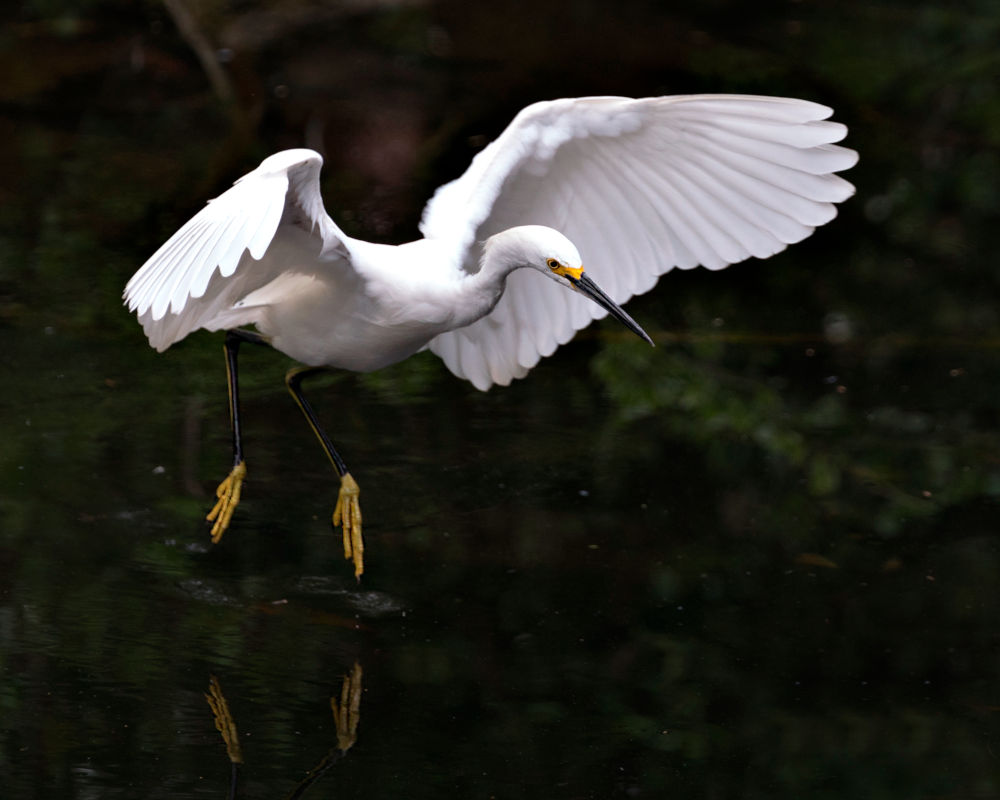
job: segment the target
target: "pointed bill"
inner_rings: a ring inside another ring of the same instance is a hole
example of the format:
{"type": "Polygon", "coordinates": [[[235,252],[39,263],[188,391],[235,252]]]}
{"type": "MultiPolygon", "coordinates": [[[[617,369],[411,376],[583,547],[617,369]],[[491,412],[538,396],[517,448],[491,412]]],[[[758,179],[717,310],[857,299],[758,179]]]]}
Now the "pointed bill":
{"type": "Polygon", "coordinates": [[[630,330],[650,344],[655,344],[645,331],[592,280],[582,270],[578,278],[571,275],[565,276],[576,290],[580,292],[595,302],[607,311],[612,316],[623,324],[630,330]]]}

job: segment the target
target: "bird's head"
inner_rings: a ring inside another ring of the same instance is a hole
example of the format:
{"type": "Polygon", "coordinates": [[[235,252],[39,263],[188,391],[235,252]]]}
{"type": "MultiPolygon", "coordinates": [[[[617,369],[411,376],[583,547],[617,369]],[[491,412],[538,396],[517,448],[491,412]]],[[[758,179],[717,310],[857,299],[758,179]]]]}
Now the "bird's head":
{"type": "Polygon", "coordinates": [[[554,229],[543,226],[518,226],[492,238],[505,250],[503,259],[515,267],[531,267],[570,290],[580,293],[599,305],[628,328],[649,343],[654,344],[643,329],[585,273],[580,254],[575,245],[565,236],[554,229]]]}

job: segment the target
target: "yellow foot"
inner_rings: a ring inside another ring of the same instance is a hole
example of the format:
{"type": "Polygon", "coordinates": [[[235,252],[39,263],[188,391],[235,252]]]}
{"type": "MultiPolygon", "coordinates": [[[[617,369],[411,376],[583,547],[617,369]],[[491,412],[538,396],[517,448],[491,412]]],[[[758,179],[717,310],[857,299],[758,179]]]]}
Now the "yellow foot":
{"type": "Polygon", "coordinates": [[[364,570],[363,554],[364,550],[362,535],[362,518],[359,500],[360,488],[351,475],[348,473],[342,476],[338,499],[333,515],[333,526],[342,525],[344,551],[345,559],[353,559],[356,580],[360,578],[364,570]]]}
{"type": "Polygon", "coordinates": [[[213,543],[218,543],[229,524],[234,511],[240,499],[242,485],[247,473],[245,462],[240,461],[219,485],[216,491],[218,500],[213,508],[205,518],[209,521],[215,521],[210,534],[213,543]]]}

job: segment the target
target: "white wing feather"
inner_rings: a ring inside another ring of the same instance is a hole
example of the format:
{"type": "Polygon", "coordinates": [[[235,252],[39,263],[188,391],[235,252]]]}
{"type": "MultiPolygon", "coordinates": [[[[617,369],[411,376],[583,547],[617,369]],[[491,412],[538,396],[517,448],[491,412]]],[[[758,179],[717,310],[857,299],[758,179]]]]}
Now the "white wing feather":
{"type": "Polygon", "coordinates": [[[349,260],[348,240],[325,212],[320,193],[319,174],[323,158],[313,150],[297,149],[273,154],[196,214],[153,254],[128,282],[123,296],[130,310],[136,312],[151,345],[160,352],[198,328],[216,330],[251,323],[260,309],[239,309],[239,301],[277,278],[284,266],[265,256],[284,224],[296,225],[318,236],[317,251],[349,260]]]}
{"type": "MultiPolygon", "coordinates": [[[[836,215],[835,204],[853,195],[854,186],[832,173],[852,167],[858,159],[855,151],[832,144],[846,136],[845,126],[827,120],[832,110],[803,100],[747,96],[703,95],[639,99],[600,97],[539,102],[522,110],[500,137],[478,154],[464,175],[439,189],[424,211],[421,227],[425,237],[457,241],[466,270],[476,271],[483,240],[504,229],[523,224],[549,225],[569,237],[581,251],[589,274],[619,304],[654,287],[659,276],[674,267],[719,269],[752,256],[764,259],[805,238],[836,215]]],[[[590,301],[524,269],[510,273],[503,297],[489,315],[466,327],[438,335],[429,346],[455,374],[484,389],[519,377],[605,311],[590,301]]]]}

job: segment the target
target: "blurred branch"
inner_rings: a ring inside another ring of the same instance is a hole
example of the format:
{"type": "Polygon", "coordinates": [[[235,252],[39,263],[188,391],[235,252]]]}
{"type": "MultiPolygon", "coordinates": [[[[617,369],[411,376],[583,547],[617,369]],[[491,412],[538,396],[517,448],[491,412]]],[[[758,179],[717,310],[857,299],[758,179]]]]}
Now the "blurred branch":
{"type": "Polygon", "coordinates": [[[215,51],[196,20],[187,8],[182,0],[163,0],[164,5],[174,21],[182,36],[195,53],[201,64],[217,97],[227,106],[235,106],[236,96],[229,78],[218,62],[215,51]]]}
{"type": "Polygon", "coordinates": [[[163,0],[164,6],[173,19],[181,36],[195,53],[207,77],[215,95],[228,113],[232,124],[233,141],[221,150],[230,160],[243,150],[250,138],[251,133],[257,120],[255,113],[249,113],[241,106],[236,92],[228,74],[219,63],[215,48],[193,14],[189,10],[183,0],[163,0]]]}
{"type": "Polygon", "coordinates": [[[184,0],[163,0],[163,4],[174,21],[178,31],[198,58],[214,93],[224,105],[232,108],[236,108],[236,93],[233,89],[233,85],[215,54],[215,49],[194,17],[184,4],[184,0]]]}

